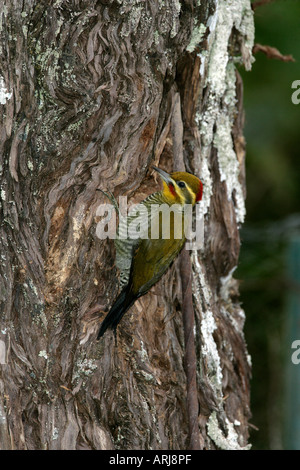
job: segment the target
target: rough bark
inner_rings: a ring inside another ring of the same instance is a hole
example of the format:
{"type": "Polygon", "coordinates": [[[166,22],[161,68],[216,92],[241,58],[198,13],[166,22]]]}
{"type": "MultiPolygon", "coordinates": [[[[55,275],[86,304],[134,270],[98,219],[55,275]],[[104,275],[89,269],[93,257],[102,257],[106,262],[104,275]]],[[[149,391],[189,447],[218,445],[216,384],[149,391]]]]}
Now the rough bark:
{"type": "Polygon", "coordinates": [[[236,69],[237,62],[250,69],[253,40],[252,13],[249,0],[128,1],[64,0],[48,1],[26,0],[22,2],[4,0],[0,6],[0,209],[0,449],[187,449],[190,443],[186,398],[180,270],[176,261],[160,282],[127,313],[119,327],[117,343],[109,332],[99,343],[94,340],[99,323],[118,291],[118,274],[114,264],[113,240],[99,240],[96,235],[96,211],[99,204],[107,201],[99,188],[130,197],[134,203],[158,188],[149,168],[152,163],[170,171],[176,161],[174,136],[175,102],[180,94],[183,153],[186,169],[201,177],[205,186],[201,212],[204,223],[203,248],[191,252],[197,371],[199,441],[201,448],[246,448],[248,439],[250,365],[243,334],[244,314],[238,300],[238,285],[231,275],[238,261],[240,243],[238,228],[243,221],[245,195],[242,84],[236,69]]]}

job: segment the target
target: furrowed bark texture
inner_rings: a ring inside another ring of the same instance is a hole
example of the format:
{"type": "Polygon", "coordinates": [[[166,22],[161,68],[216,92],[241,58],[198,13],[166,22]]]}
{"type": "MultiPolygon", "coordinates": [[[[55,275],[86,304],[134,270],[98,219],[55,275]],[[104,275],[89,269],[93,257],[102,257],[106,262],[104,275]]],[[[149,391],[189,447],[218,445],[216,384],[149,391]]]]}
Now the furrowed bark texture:
{"type": "Polygon", "coordinates": [[[192,285],[195,320],[194,333],[199,411],[198,421],[200,447],[207,449],[248,449],[249,389],[250,366],[243,334],[244,314],[238,302],[238,286],[232,275],[238,261],[240,242],[238,229],[244,218],[245,195],[242,84],[235,66],[240,63],[250,70],[253,39],[253,19],[249,0],[127,1],[66,0],[46,1],[26,0],[22,2],[3,0],[0,6],[0,209],[0,449],[187,449],[190,441],[187,413],[181,278],[178,262],[174,263],[162,280],[125,315],[118,329],[117,342],[109,332],[97,343],[95,338],[99,323],[119,290],[113,240],[101,240],[96,236],[97,206],[108,201],[97,188],[111,191],[115,197],[127,195],[135,203],[157,189],[159,184],[148,169],[153,164],[170,171],[176,162],[173,126],[176,98],[180,94],[183,154],[186,169],[199,176],[204,182],[204,197],[201,203],[201,219],[204,224],[203,241],[200,249],[191,251],[192,285]]]}

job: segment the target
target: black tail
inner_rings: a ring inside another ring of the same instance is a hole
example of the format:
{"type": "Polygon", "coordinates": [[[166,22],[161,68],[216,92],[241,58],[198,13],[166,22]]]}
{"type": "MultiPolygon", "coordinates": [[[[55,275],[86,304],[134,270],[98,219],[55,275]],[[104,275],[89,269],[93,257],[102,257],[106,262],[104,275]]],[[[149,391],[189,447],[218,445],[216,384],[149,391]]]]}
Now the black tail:
{"type": "Polygon", "coordinates": [[[135,299],[132,294],[128,292],[128,288],[126,286],[121,292],[112,306],[102,323],[97,337],[98,340],[104,335],[105,331],[109,328],[115,329],[125,313],[131,306],[134,303],[135,299]]]}

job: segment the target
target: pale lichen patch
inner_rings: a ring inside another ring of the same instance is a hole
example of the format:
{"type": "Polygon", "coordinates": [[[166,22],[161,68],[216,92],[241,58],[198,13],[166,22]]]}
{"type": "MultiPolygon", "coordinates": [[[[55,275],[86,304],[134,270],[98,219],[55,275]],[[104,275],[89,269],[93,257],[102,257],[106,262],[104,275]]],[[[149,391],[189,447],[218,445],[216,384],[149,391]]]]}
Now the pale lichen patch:
{"type": "Polygon", "coordinates": [[[213,337],[213,334],[217,327],[213,314],[210,310],[205,311],[207,312],[203,312],[203,318],[201,322],[201,331],[203,339],[203,342],[201,350],[202,354],[206,359],[207,367],[207,371],[208,377],[213,386],[216,393],[219,397],[221,399],[223,395],[222,390],[222,380],[223,376],[222,371],[220,358],[217,347],[216,343],[213,337]]]}
{"type": "Polygon", "coordinates": [[[245,209],[245,204],[242,186],[239,181],[239,176],[240,170],[238,161],[233,146],[232,136],[231,133],[232,127],[229,116],[225,113],[223,113],[218,118],[216,122],[216,132],[214,138],[214,145],[218,151],[218,159],[220,175],[220,180],[226,182],[227,194],[228,199],[231,200],[234,195],[236,218],[238,223],[242,223],[244,220],[246,210],[245,209]]]}
{"type": "Polygon", "coordinates": [[[199,45],[202,40],[207,28],[204,24],[202,24],[202,23],[198,26],[195,25],[192,31],[190,42],[186,49],[187,49],[188,52],[193,52],[198,45],[199,45]]]}
{"type": "Polygon", "coordinates": [[[40,350],[38,356],[41,357],[42,357],[47,360],[48,359],[48,355],[46,351],[47,350],[40,350]]]}
{"type": "Polygon", "coordinates": [[[215,410],[213,411],[208,420],[207,425],[207,430],[209,436],[217,446],[219,449],[226,450],[250,450],[252,445],[241,446],[238,441],[239,436],[234,428],[234,424],[226,418],[225,419],[227,427],[227,435],[226,437],[220,427],[215,410]]]}
{"type": "Polygon", "coordinates": [[[8,91],[3,78],[4,77],[0,76],[0,105],[5,105],[7,101],[11,99],[12,95],[12,94],[13,93],[8,91]]]}

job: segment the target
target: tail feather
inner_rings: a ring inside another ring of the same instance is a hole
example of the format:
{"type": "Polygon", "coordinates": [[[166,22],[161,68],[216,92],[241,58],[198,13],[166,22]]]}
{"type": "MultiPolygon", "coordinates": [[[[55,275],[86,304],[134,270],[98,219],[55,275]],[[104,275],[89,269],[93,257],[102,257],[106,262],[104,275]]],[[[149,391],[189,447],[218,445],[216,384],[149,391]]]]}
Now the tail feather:
{"type": "Polygon", "coordinates": [[[97,338],[99,340],[104,334],[108,328],[116,329],[118,324],[126,312],[131,306],[134,303],[135,299],[133,296],[128,293],[128,289],[124,288],[119,295],[106,316],[101,325],[97,338]]]}

